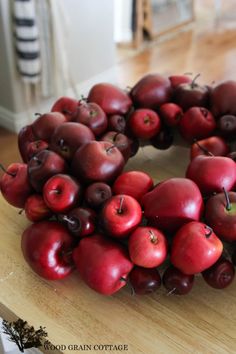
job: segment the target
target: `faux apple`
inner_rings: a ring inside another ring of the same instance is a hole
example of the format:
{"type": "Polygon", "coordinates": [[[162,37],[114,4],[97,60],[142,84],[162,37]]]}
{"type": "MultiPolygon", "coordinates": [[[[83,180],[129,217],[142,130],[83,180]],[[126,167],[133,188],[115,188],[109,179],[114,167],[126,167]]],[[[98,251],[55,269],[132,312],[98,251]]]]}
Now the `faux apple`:
{"type": "Polygon", "coordinates": [[[142,210],[140,204],[133,197],[126,195],[116,195],[107,200],[102,210],[101,215],[102,224],[103,228],[107,235],[116,238],[124,238],[128,236],[140,223],[142,219],[142,210]]]}
{"type": "Polygon", "coordinates": [[[217,118],[227,114],[228,115],[236,115],[236,103],[235,99],[236,91],[236,81],[230,80],[229,80],[222,83],[221,83],[215,87],[213,89],[210,96],[211,106],[211,110],[213,114],[217,118]]]}
{"type": "Polygon", "coordinates": [[[135,231],[131,233],[128,243],[129,253],[131,261],[136,265],[146,268],[152,268],[157,267],[162,264],[165,260],[167,256],[168,247],[167,245],[167,241],[163,233],[157,229],[152,227],[145,227],[139,226],[141,227],[137,227],[135,231]]]}
{"type": "Polygon", "coordinates": [[[168,291],[168,294],[183,295],[185,295],[191,291],[194,283],[194,275],[185,274],[178,269],[173,266],[169,266],[165,271],[163,275],[162,281],[164,286],[168,291]]]}
{"type": "Polygon", "coordinates": [[[144,209],[144,215],[152,224],[154,226],[163,230],[172,232],[177,230],[183,225],[193,220],[200,220],[203,210],[203,200],[199,189],[195,183],[188,179],[182,178],[171,178],[157,185],[153,190],[146,194],[144,196],[141,201],[144,209]]]}
{"type": "Polygon", "coordinates": [[[140,139],[150,139],[155,136],[160,132],[161,128],[161,121],[157,113],[154,111],[150,109],[138,109],[131,113],[131,114],[128,120],[128,125],[131,132],[134,136],[140,139]]]}
{"type": "Polygon", "coordinates": [[[183,112],[181,107],[174,103],[166,103],[162,105],[159,110],[160,116],[161,118],[167,126],[173,127],[178,125],[183,115],[183,112]]]}
{"type": "Polygon", "coordinates": [[[84,237],[93,234],[95,230],[97,218],[96,214],[92,209],[79,207],[79,208],[72,209],[67,215],[62,215],[62,220],[66,222],[68,230],[75,236],[78,237],[84,237]]]}
{"type": "Polygon", "coordinates": [[[124,194],[129,195],[136,199],[136,200],[140,201],[143,196],[152,189],[154,184],[152,179],[151,176],[144,172],[140,171],[127,171],[129,172],[125,172],[118,176],[114,183],[112,187],[112,190],[115,195],[120,194],[124,194]]]}
{"type": "Polygon", "coordinates": [[[129,275],[129,280],[132,287],[133,292],[138,295],[143,295],[150,294],[156,292],[161,285],[161,277],[158,270],[155,268],[145,268],[137,266],[135,266],[132,270],[129,275]]]}
{"type": "Polygon", "coordinates": [[[179,124],[179,128],[180,132],[184,139],[191,142],[195,139],[200,139],[209,137],[214,131],[216,127],[216,123],[214,118],[210,111],[205,108],[201,107],[190,107],[185,113],[181,119],[179,124]]]}
{"type": "Polygon", "coordinates": [[[90,103],[84,102],[77,108],[77,112],[74,121],[85,125],[89,127],[96,137],[97,136],[102,134],[106,131],[108,124],[108,122],[107,117],[105,113],[99,105],[95,103],[90,103]]]}
{"type": "Polygon", "coordinates": [[[52,214],[52,212],[48,207],[45,202],[43,198],[40,194],[33,194],[28,197],[24,206],[24,208],[25,214],[28,219],[29,220],[33,222],[38,222],[50,218],[52,214]]]}
{"type": "Polygon", "coordinates": [[[48,280],[56,280],[64,278],[72,272],[73,268],[73,264],[68,255],[72,250],[73,241],[71,236],[64,226],[57,222],[43,221],[31,225],[25,230],[22,236],[21,245],[23,255],[26,261],[36,274],[48,280]]]}
{"type": "Polygon", "coordinates": [[[205,224],[200,222],[192,221],[181,227],[176,234],[173,239],[171,250],[171,263],[177,268],[186,274],[195,274],[203,271],[212,266],[220,257],[222,253],[223,249],[223,245],[219,238],[215,234],[211,228],[205,224]]]}
{"type": "Polygon", "coordinates": [[[74,207],[79,204],[80,200],[81,192],[81,187],[80,183],[73,178],[68,175],[64,174],[57,174],[46,180],[48,181],[44,184],[43,191],[43,197],[46,204],[53,212],[58,213],[64,213],[70,210],[74,207]]]}
{"type": "Polygon", "coordinates": [[[37,140],[35,135],[34,134],[32,129],[32,125],[26,125],[28,126],[24,126],[20,131],[18,135],[18,148],[23,161],[24,162],[26,163],[28,160],[28,145],[32,142],[36,140],[37,140]]]}
{"type": "Polygon", "coordinates": [[[42,140],[48,142],[50,142],[51,137],[57,127],[61,125],[66,122],[66,118],[62,113],[56,112],[51,112],[49,113],[41,114],[40,113],[38,118],[32,123],[32,127],[33,133],[37,138],[37,140],[42,140]]]}
{"type": "Polygon", "coordinates": [[[83,179],[86,183],[97,182],[111,182],[120,174],[123,169],[125,162],[123,156],[119,150],[112,144],[108,142],[102,141],[92,141],[88,143],[83,145],[78,149],[74,155],[72,162],[72,170],[74,175],[79,179],[83,179]]]}
{"type": "Polygon", "coordinates": [[[157,149],[164,150],[170,148],[173,143],[174,139],[174,137],[173,132],[167,127],[163,127],[162,125],[162,128],[160,132],[150,140],[151,145],[157,149]]]}
{"type": "Polygon", "coordinates": [[[37,140],[33,142],[32,142],[27,145],[27,161],[28,161],[35,155],[39,152],[43,150],[48,149],[49,146],[47,142],[42,140],[37,140]]]}
{"type": "Polygon", "coordinates": [[[102,294],[107,295],[112,295],[126,285],[128,275],[132,269],[133,265],[128,256],[124,248],[119,244],[111,240],[106,239],[103,235],[96,234],[89,237],[86,237],[81,240],[78,246],[73,253],[73,259],[81,277],[89,287],[102,294]]]}
{"type": "Polygon", "coordinates": [[[227,192],[234,188],[236,181],[236,166],[235,162],[231,159],[227,157],[217,156],[205,156],[201,155],[194,158],[190,163],[187,169],[186,173],[186,177],[194,181],[198,186],[202,194],[208,196],[214,193],[221,192],[224,186],[227,192]]]}
{"type": "Polygon", "coordinates": [[[62,96],[64,97],[60,97],[53,105],[51,109],[52,112],[61,112],[66,117],[67,121],[72,121],[75,116],[77,112],[77,109],[79,105],[80,104],[78,100],[70,97],[62,96]]]}
{"type": "Polygon", "coordinates": [[[111,131],[115,131],[121,133],[125,133],[126,125],[126,121],[124,117],[124,116],[116,114],[111,116],[110,116],[108,120],[108,130],[111,131]]]}
{"type": "Polygon", "coordinates": [[[169,79],[165,77],[158,74],[148,74],[139,80],[132,89],[130,93],[133,102],[136,107],[149,108],[155,110],[160,106],[165,103],[170,101],[172,92],[171,83],[169,79]]]}
{"type": "Polygon", "coordinates": [[[132,157],[136,155],[139,149],[140,145],[140,143],[138,139],[133,137],[130,139],[131,143],[131,150],[130,157],[132,157]]]}
{"type": "Polygon", "coordinates": [[[4,171],[4,173],[1,178],[0,183],[0,189],[3,196],[7,202],[15,207],[20,208],[24,208],[25,203],[30,194],[32,194],[32,188],[29,182],[27,170],[27,165],[23,163],[11,163],[6,170],[1,166],[0,166],[4,171]]]}
{"type": "Polygon", "coordinates": [[[206,221],[213,229],[216,234],[227,241],[236,241],[236,192],[228,192],[224,189],[224,193],[219,193],[209,198],[206,204],[205,211],[205,217],[206,221]]]}
{"type": "Polygon", "coordinates": [[[236,151],[233,151],[231,152],[226,156],[230,158],[235,162],[236,162],[236,151]]]}
{"type": "Polygon", "coordinates": [[[28,174],[30,182],[32,186],[37,192],[41,192],[45,183],[48,179],[54,175],[61,173],[65,173],[68,168],[66,163],[64,159],[59,155],[52,151],[47,150],[43,150],[38,153],[29,161],[28,166],[28,174]]]}
{"type": "Polygon", "coordinates": [[[113,131],[108,131],[107,133],[103,135],[100,139],[102,141],[106,141],[111,143],[118,148],[118,149],[122,154],[124,158],[125,162],[126,161],[129,159],[131,152],[131,142],[129,138],[125,135],[121,133],[113,131]]]}
{"type": "Polygon", "coordinates": [[[50,148],[64,158],[70,161],[73,157],[77,149],[84,144],[91,141],[96,140],[94,135],[90,128],[80,123],[69,122],[64,124],[63,124],[57,128],[51,138],[50,148]]]}
{"type": "Polygon", "coordinates": [[[207,284],[216,289],[223,289],[227,287],[231,284],[234,279],[235,274],[235,270],[233,264],[228,260],[223,257],[220,258],[220,259],[209,268],[202,272],[202,275],[207,284]]]}
{"type": "Polygon", "coordinates": [[[186,75],[171,75],[169,78],[169,79],[171,83],[172,88],[175,89],[181,84],[188,84],[192,82],[192,78],[190,76],[186,75]]]}
{"type": "Polygon", "coordinates": [[[220,135],[224,137],[228,140],[235,140],[236,132],[236,116],[234,115],[224,115],[218,119],[217,124],[218,130],[220,135]]]}
{"type": "Polygon", "coordinates": [[[211,155],[218,156],[226,156],[229,152],[229,147],[225,140],[222,138],[218,136],[213,136],[197,141],[194,142],[191,147],[191,151],[190,154],[191,160],[197,156],[201,155],[205,155],[207,156],[211,155]]]}
{"type": "Polygon", "coordinates": [[[119,88],[109,83],[100,83],[93,86],[89,92],[88,96],[87,101],[95,103],[99,105],[107,115],[120,114],[122,115],[128,113],[132,105],[132,101],[127,93],[119,88]]]}
{"type": "Polygon", "coordinates": [[[97,182],[90,184],[86,189],[84,195],[84,200],[86,204],[90,207],[94,209],[97,209],[101,207],[105,202],[107,200],[112,197],[112,192],[111,188],[108,184],[101,182],[97,182]]]}

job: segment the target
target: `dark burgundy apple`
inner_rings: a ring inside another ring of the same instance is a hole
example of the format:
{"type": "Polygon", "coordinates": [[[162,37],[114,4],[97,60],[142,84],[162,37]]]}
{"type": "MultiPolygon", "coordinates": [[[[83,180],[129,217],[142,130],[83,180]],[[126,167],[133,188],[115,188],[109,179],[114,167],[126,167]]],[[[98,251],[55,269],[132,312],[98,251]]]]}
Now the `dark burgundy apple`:
{"type": "Polygon", "coordinates": [[[229,80],[222,83],[221,83],[214,88],[213,89],[211,93],[211,110],[214,116],[218,118],[224,115],[236,115],[236,102],[235,98],[236,92],[236,81],[229,80]]]}
{"type": "Polygon", "coordinates": [[[80,202],[81,192],[81,187],[80,183],[70,176],[65,174],[56,174],[48,179],[46,183],[44,184],[43,189],[43,197],[46,204],[53,212],[58,213],[64,213],[72,209],[76,205],[80,202]]]}
{"type": "Polygon", "coordinates": [[[116,146],[122,154],[124,158],[125,162],[126,161],[129,159],[131,152],[131,142],[129,138],[125,135],[121,133],[113,131],[108,131],[107,133],[102,136],[100,140],[109,142],[116,146]]]}
{"type": "Polygon", "coordinates": [[[175,89],[181,84],[191,83],[192,81],[191,77],[187,75],[173,75],[169,77],[169,79],[171,83],[172,88],[175,89]]]}
{"type": "MultiPolygon", "coordinates": [[[[7,201],[7,202],[15,207],[20,208],[24,208],[25,203],[30,194],[32,194],[32,188],[29,182],[27,170],[27,165],[23,163],[11,163],[5,171],[0,180],[0,189],[3,196],[7,201]]],[[[4,168],[0,166],[2,169],[4,168]]]]}
{"type": "Polygon", "coordinates": [[[91,236],[83,238],[76,249],[74,250],[73,255],[74,261],[81,277],[89,287],[102,294],[107,295],[111,295],[126,285],[129,272],[132,270],[133,266],[125,250],[121,245],[98,234],[95,234],[91,236]]]}
{"type": "Polygon", "coordinates": [[[160,107],[159,112],[161,118],[166,125],[172,127],[176,126],[179,124],[181,117],[182,119],[183,113],[182,108],[177,105],[178,104],[172,103],[165,103],[160,107]]]}
{"type": "Polygon", "coordinates": [[[92,141],[88,143],[83,145],[78,149],[74,155],[72,162],[72,170],[74,175],[79,179],[83,179],[86,183],[97,182],[111,182],[120,174],[123,169],[125,162],[123,156],[119,150],[112,144],[108,142],[100,141],[92,141]]]}
{"type": "Polygon", "coordinates": [[[48,207],[45,202],[43,198],[40,194],[31,194],[27,199],[24,208],[25,214],[28,219],[33,222],[36,222],[48,219],[52,214],[52,212],[48,207]]]}
{"type": "Polygon", "coordinates": [[[209,198],[206,204],[205,209],[205,219],[209,226],[211,226],[216,234],[224,239],[229,242],[232,241],[236,241],[236,192],[228,192],[224,191],[224,193],[219,193],[209,198]]]}
{"type": "Polygon", "coordinates": [[[156,290],[161,287],[161,277],[157,268],[145,268],[137,266],[135,266],[132,270],[129,275],[129,280],[133,290],[135,294],[139,295],[143,295],[150,294],[157,291],[156,290]]]}
{"type": "Polygon", "coordinates": [[[170,148],[173,143],[174,139],[174,135],[170,128],[161,126],[163,127],[162,128],[160,132],[150,140],[151,145],[157,149],[164,150],[170,148]]]}
{"type": "Polygon", "coordinates": [[[37,154],[29,161],[28,166],[28,174],[30,182],[33,187],[37,192],[41,192],[46,181],[55,174],[64,173],[66,172],[68,168],[66,163],[64,159],[59,155],[52,151],[47,150],[43,150],[37,154]]]}
{"type": "Polygon", "coordinates": [[[139,139],[133,137],[129,140],[131,140],[131,149],[130,158],[135,156],[138,152],[140,145],[139,139]]]}
{"type": "Polygon", "coordinates": [[[62,216],[62,220],[66,221],[68,229],[74,236],[79,237],[84,237],[93,234],[95,230],[96,224],[96,214],[92,209],[79,207],[81,208],[76,208],[72,210],[66,215],[62,216]]]}
{"type": "Polygon", "coordinates": [[[236,251],[235,248],[232,254],[232,261],[235,267],[236,265],[236,251]]]}
{"type": "Polygon", "coordinates": [[[236,151],[234,151],[230,152],[227,156],[228,157],[232,159],[232,160],[236,162],[236,151]]]}
{"type": "Polygon", "coordinates": [[[62,96],[64,97],[60,97],[53,105],[51,109],[52,112],[60,112],[66,116],[67,121],[71,121],[75,116],[79,105],[79,101],[76,99],[69,97],[62,96]]]}
{"type": "Polygon", "coordinates": [[[33,141],[37,140],[34,134],[32,129],[32,125],[28,125],[24,127],[23,127],[18,134],[18,145],[19,151],[21,155],[23,162],[25,162],[25,164],[28,160],[28,147],[29,143],[33,142],[33,141]]]}
{"type": "Polygon", "coordinates": [[[101,220],[103,228],[108,236],[116,238],[124,238],[128,236],[140,223],[142,219],[142,212],[140,204],[133,197],[126,195],[116,195],[107,200],[102,210],[101,215],[101,220]]]}
{"type": "Polygon", "coordinates": [[[168,291],[168,294],[183,295],[185,295],[190,292],[193,286],[194,282],[194,275],[189,275],[185,274],[178,269],[173,266],[169,266],[165,271],[163,275],[162,281],[164,286],[168,291]]]}
{"type": "Polygon", "coordinates": [[[27,161],[28,161],[35,155],[39,152],[48,148],[49,146],[47,142],[42,140],[36,140],[36,141],[29,143],[27,147],[27,155],[28,157],[27,161]]]}
{"type": "Polygon", "coordinates": [[[209,137],[214,131],[216,127],[216,123],[214,118],[210,111],[205,108],[201,107],[192,107],[187,110],[181,119],[178,127],[183,138],[191,142],[195,139],[201,139],[209,137]]]}
{"type": "Polygon", "coordinates": [[[40,113],[38,118],[32,123],[32,129],[34,134],[37,138],[37,140],[44,140],[42,141],[50,142],[51,137],[57,127],[61,125],[66,122],[66,118],[62,113],[56,112],[51,112],[49,113],[41,114],[40,113]]]}
{"type": "Polygon", "coordinates": [[[228,260],[223,257],[221,257],[218,261],[209,268],[203,272],[202,271],[202,275],[207,284],[216,289],[223,289],[227,287],[231,284],[234,279],[235,274],[235,270],[233,264],[228,260]]]}
{"type": "Polygon", "coordinates": [[[207,156],[211,155],[218,156],[226,156],[229,152],[229,147],[224,139],[218,136],[212,136],[195,142],[194,142],[191,147],[191,160],[197,156],[201,155],[205,155],[207,156]]]}
{"type": "Polygon", "coordinates": [[[134,137],[141,139],[150,139],[155,136],[160,132],[161,128],[161,121],[157,113],[154,111],[150,109],[138,109],[134,111],[133,111],[129,117],[128,121],[128,125],[131,132],[134,137]]]}
{"type": "Polygon", "coordinates": [[[220,117],[218,121],[217,122],[217,127],[220,135],[230,140],[235,140],[236,134],[236,116],[232,115],[225,115],[221,117],[220,117]]]}
{"type": "Polygon", "coordinates": [[[187,169],[186,173],[186,177],[194,181],[198,186],[202,194],[208,196],[216,192],[220,192],[223,190],[223,186],[228,192],[234,188],[236,181],[236,166],[235,162],[231,159],[227,157],[221,156],[206,156],[202,155],[194,158],[190,163],[187,169]]]}
{"type": "Polygon", "coordinates": [[[90,184],[85,191],[84,196],[84,200],[89,207],[96,209],[100,208],[104,203],[105,201],[109,199],[112,195],[111,187],[108,184],[100,182],[96,182],[91,184],[90,184]]]}
{"type": "Polygon", "coordinates": [[[128,113],[132,105],[132,101],[127,93],[119,88],[109,83],[100,83],[93,86],[89,92],[88,96],[87,101],[97,103],[103,110],[107,115],[120,114],[122,115],[128,113]]]}
{"type": "Polygon", "coordinates": [[[76,117],[75,115],[74,121],[85,125],[88,126],[95,135],[96,136],[103,134],[106,130],[108,125],[108,121],[107,117],[105,113],[99,105],[95,103],[89,103],[85,102],[80,105],[77,110],[76,117]]]}
{"type": "Polygon", "coordinates": [[[38,222],[31,225],[24,231],[21,242],[21,246],[24,258],[31,268],[40,276],[49,280],[56,280],[64,278],[70,274],[74,267],[67,253],[72,251],[72,244],[73,240],[66,228],[57,222],[44,221],[38,222]]]}
{"type": "Polygon", "coordinates": [[[108,130],[110,131],[114,131],[122,133],[125,133],[126,125],[126,121],[124,117],[124,116],[116,114],[109,117],[108,122],[108,130]]]}
{"type": "Polygon", "coordinates": [[[199,220],[203,211],[203,200],[199,189],[195,183],[188,179],[184,178],[171,178],[159,184],[150,192],[143,196],[141,203],[144,209],[144,216],[154,225],[158,228],[171,232],[176,230],[186,223],[193,220],[199,220]]]}
{"type": "Polygon", "coordinates": [[[175,103],[176,103],[185,111],[192,107],[206,107],[208,106],[209,98],[209,90],[207,86],[202,86],[196,83],[196,79],[200,76],[198,74],[192,81],[191,83],[186,83],[178,85],[174,91],[173,99],[175,103]]]}
{"type": "Polygon", "coordinates": [[[73,158],[74,154],[79,147],[86,143],[90,141],[95,140],[95,137],[91,129],[81,123],[69,122],[64,124],[63,124],[57,128],[51,138],[50,148],[57,153],[67,160],[71,160],[73,158]]]}
{"type": "Polygon", "coordinates": [[[158,74],[148,74],[139,80],[136,84],[132,89],[130,94],[134,104],[136,107],[149,108],[155,110],[161,105],[165,103],[170,101],[172,92],[171,83],[169,79],[158,74]]]}

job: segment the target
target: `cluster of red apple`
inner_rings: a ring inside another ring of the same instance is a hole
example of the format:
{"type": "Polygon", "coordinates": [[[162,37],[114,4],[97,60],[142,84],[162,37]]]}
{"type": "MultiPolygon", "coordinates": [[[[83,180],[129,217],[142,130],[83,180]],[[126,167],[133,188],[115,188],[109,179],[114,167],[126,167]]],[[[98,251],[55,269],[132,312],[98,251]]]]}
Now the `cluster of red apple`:
{"type": "Polygon", "coordinates": [[[201,86],[184,74],[166,78],[154,73],[142,78],[128,93],[110,84],[103,83],[93,86],[86,99],[78,100],[66,96],[57,100],[49,113],[39,115],[35,121],[21,130],[18,136],[19,149],[24,163],[12,163],[1,177],[1,193],[11,205],[24,209],[26,217],[33,222],[22,234],[22,250],[26,261],[37,274],[49,280],[56,280],[68,276],[74,268],[78,269],[81,277],[90,287],[100,293],[108,295],[113,294],[129,282],[136,294],[144,294],[156,291],[162,283],[169,292],[176,294],[186,294],[192,289],[195,274],[201,273],[208,284],[216,288],[225,288],[233,281],[236,252],[232,251],[232,260],[223,256],[223,240],[229,243],[236,240],[236,195],[234,191],[236,180],[235,152],[229,150],[236,135],[236,82],[228,81],[215,87],[201,86]],[[173,143],[173,132],[176,127],[185,140],[191,143],[191,160],[186,173],[186,178],[171,178],[154,185],[152,178],[146,173],[139,171],[122,172],[126,161],[138,151],[140,142],[165,150],[173,143]],[[162,279],[157,266],[166,265],[162,279]]]}

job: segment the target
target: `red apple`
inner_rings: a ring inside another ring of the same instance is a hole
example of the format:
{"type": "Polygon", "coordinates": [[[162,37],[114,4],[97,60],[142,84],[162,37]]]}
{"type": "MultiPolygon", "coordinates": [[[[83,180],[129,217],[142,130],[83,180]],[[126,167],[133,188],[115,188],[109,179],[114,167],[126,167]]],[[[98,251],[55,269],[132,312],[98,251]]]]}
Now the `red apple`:
{"type": "Polygon", "coordinates": [[[108,184],[100,182],[97,182],[90,184],[85,191],[84,196],[84,200],[87,204],[90,207],[96,209],[100,208],[104,203],[105,201],[109,199],[112,195],[111,187],[108,184]]]}
{"type": "Polygon", "coordinates": [[[139,266],[147,268],[152,268],[157,267],[162,264],[165,260],[167,256],[167,241],[163,233],[157,229],[152,227],[138,227],[130,236],[128,241],[129,253],[131,259],[133,263],[139,266]]]}
{"type": "Polygon", "coordinates": [[[163,275],[162,281],[164,286],[168,291],[168,294],[183,295],[185,295],[190,292],[193,286],[194,282],[194,275],[185,274],[178,269],[172,266],[169,266],[165,271],[163,275]]]}
{"type": "Polygon", "coordinates": [[[73,258],[80,275],[89,287],[102,294],[107,295],[111,295],[126,285],[128,274],[132,269],[133,265],[128,256],[124,248],[119,244],[107,239],[103,235],[96,234],[89,237],[86,237],[81,240],[78,246],[74,251],[73,258]]]}
{"type": "Polygon", "coordinates": [[[92,209],[79,207],[81,208],[76,208],[71,210],[67,215],[62,216],[62,220],[66,222],[69,230],[74,236],[79,237],[84,237],[93,234],[95,230],[96,222],[96,214],[92,209]]]}
{"type": "Polygon", "coordinates": [[[33,142],[32,142],[27,145],[27,161],[28,161],[35,155],[39,152],[43,150],[46,150],[49,146],[47,142],[42,140],[37,140],[33,142]]]}
{"type": "Polygon", "coordinates": [[[31,194],[27,199],[24,208],[26,217],[30,220],[30,221],[35,222],[41,221],[47,219],[52,215],[52,211],[49,209],[44,200],[42,196],[38,194],[31,194]]]}
{"type": "Polygon", "coordinates": [[[128,122],[129,128],[132,134],[136,137],[142,139],[149,139],[155,136],[160,132],[161,128],[161,122],[159,117],[156,112],[150,109],[136,109],[130,116],[128,122]]]}
{"type": "Polygon", "coordinates": [[[222,156],[226,156],[229,152],[229,147],[225,141],[225,140],[218,136],[212,136],[205,139],[194,142],[191,147],[191,160],[197,156],[200,155],[205,155],[210,156],[208,155],[222,156]]]}
{"type": "Polygon", "coordinates": [[[66,118],[62,113],[56,112],[51,112],[49,113],[41,114],[40,113],[38,118],[32,123],[32,129],[34,134],[37,138],[38,140],[42,140],[48,142],[50,142],[51,137],[57,127],[61,125],[66,122],[66,118]]]}
{"type": "Polygon", "coordinates": [[[227,115],[222,116],[218,119],[217,124],[218,131],[220,135],[224,137],[228,140],[235,140],[236,130],[236,115],[231,115],[227,114],[227,115]]]}
{"type": "Polygon", "coordinates": [[[167,126],[173,127],[178,125],[183,115],[183,112],[181,107],[174,103],[166,103],[162,105],[159,110],[160,116],[161,118],[167,126]]]}
{"type": "Polygon", "coordinates": [[[235,99],[236,91],[236,81],[230,80],[222,83],[221,83],[215,87],[213,89],[211,93],[211,110],[214,116],[218,118],[226,114],[232,115],[236,115],[236,103],[235,99]]]}
{"type": "Polygon", "coordinates": [[[129,280],[133,290],[135,294],[139,295],[143,295],[150,294],[156,291],[161,285],[161,278],[159,273],[157,269],[155,268],[144,268],[137,266],[135,266],[132,270],[129,275],[129,280]]]}
{"type": "Polygon", "coordinates": [[[150,140],[151,145],[157,149],[164,150],[170,148],[173,143],[174,139],[174,137],[173,133],[170,129],[170,128],[162,126],[162,128],[160,132],[150,140]]]}
{"type": "Polygon", "coordinates": [[[113,131],[109,131],[101,137],[100,140],[109,142],[116,146],[122,154],[124,158],[125,162],[126,161],[129,159],[131,152],[131,142],[129,138],[125,135],[121,133],[113,131]]]}
{"type": "Polygon", "coordinates": [[[233,264],[229,261],[223,257],[220,258],[220,259],[209,268],[202,272],[202,275],[207,284],[216,289],[223,289],[227,287],[231,284],[234,279],[235,274],[235,270],[233,264]]]}
{"type": "Polygon", "coordinates": [[[31,268],[40,276],[49,280],[56,280],[64,278],[70,274],[73,269],[73,265],[68,256],[68,252],[71,252],[72,248],[72,238],[64,226],[57,222],[43,221],[31,225],[25,230],[22,236],[21,246],[24,258],[31,268]]]}
{"type": "Polygon", "coordinates": [[[107,200],[102,210],[101,217],[103,227],[107,235],[112,237],[119,238],[123,238],[127,236],[139,225],[142,219],[142,212],[140,204],[132,197],[127,195],[116,195],[107,200]]]}
{"type": "Polygon", "coordinates": [[[60,112],[66,116],[67,121],[71,121],[73,119],[77,112],[77,109],[80,104],[78,100],[70,97],[68,97],[62,96],[64,97],[60,97],[53,105],[51,109],[52,112],[60,112]]]}
{"type": "Polygon", "coordinates": [[[192,221],[185,225],[180,228],[174,237],[171,250],[171,260],[172,264],[186,274],[193,274],[201,272],[205,270],[214,264],[220,257],[222,253],[223,249],[223,245],[219,238],[214,234],[213,230],[206,225],[200,222],[192,221]]]}
{"type": "Polygon", "coordinates": [[[121,133],[125,133],[126,125],[126,121],[124,117],[124,116],[116,114],[109,117],[108,122],[108,130],[111,131],[115,131],[121,133]]]}
{"type": "Polygon", "coordinates": [[[21,129],[18,135],[18,148],[23,161],[23,162],[27,162],[28,160],[28,147],[29,143],[33,142],[33,141],[37,140],[34,134],[32,129],[32,125],[27,125],[21,129]]]}

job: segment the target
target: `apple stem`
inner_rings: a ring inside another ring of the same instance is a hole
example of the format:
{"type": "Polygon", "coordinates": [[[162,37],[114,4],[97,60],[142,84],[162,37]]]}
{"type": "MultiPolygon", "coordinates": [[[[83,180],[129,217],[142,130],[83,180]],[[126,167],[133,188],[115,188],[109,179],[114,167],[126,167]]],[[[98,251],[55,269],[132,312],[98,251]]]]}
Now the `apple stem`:
{"type": "Polygon", "coordinates": [[[39,117],[43,114],[39,113],[34,113],[35,116],[39,116],[39,117]]]}
{"type": "Polygon", "coordinates": [[[127,279],[125,277],[121,276],[120,279],[120,281],[127,282],[127,279]]]}
{"type": "Polygon", "coordinates": [[[16,173],[12,173],[8,172],[2,164],[0,164],[0,168],[4,171],[3,172],[10,176],[15,177],[16,175],[16,173]]]}
{"type": "Polygon", "coordinates": [[[213,231],[212,228],[207,225],[205,225],[205,228],[209,231],[205,234],[206,238],[208,238],[212,235],[213,231]]]}
{"type": "Polygon", "coordinates": [[[152,230],[149,230],[150,238],[152,243],[157,244],[158,242],[157,236],[156,236],[152,230]]]}
{"type": "Polygon", "coordinates": [[[167,293],[166,295],[169,296],[173,294],[174,292],[175,294],[176,288],[177,287],[174,288],[167,293]]]}
{"type": "Polygon", "coordinates": [[[72,112],[66,109],[63,109],[62,112],[63,113],[71,115],[74,114],[72,112]]]}
{"type": "Polygon", "coordinates": [[[72,225],[73,225],[77,222],[76,221],[66,215],[63,215],[62,218],[62,220],[67,222],[72,225]]]}
{"type": "Polygon", "coordinates": [[[225,187],[223,187],[223,191],[225,196],[226,202],[226,210],[229,211],[231,210],[231,205],[228,192],[226,191],[225,187]]]}
{"type": "Polygon", "coordinates": [[[192,89],[193,88],[195,87],[195,83],[198,78],[201,74],[199,72],[193,79],[191,85],[192,89]]]}
{"type": "Polygon", "coordinates": [[[120,199],[120,203],[118,211],[118,214],[122,214],[123,212],[123,208],[122,210],[124,199],[124,197],[121,197],[120,199]]]}
{"type": "Polygon", "coordinates": [[[214,154],[213,154],[207,149],[203,146],[195,139],[194,142],[206,155],[210,156],[214,156],[214,154]]]}
{"type": "Polygon", "coordinates": [[[24,209],[20,209],[18,213],[20,216],[24,211],[24,209]]]}

